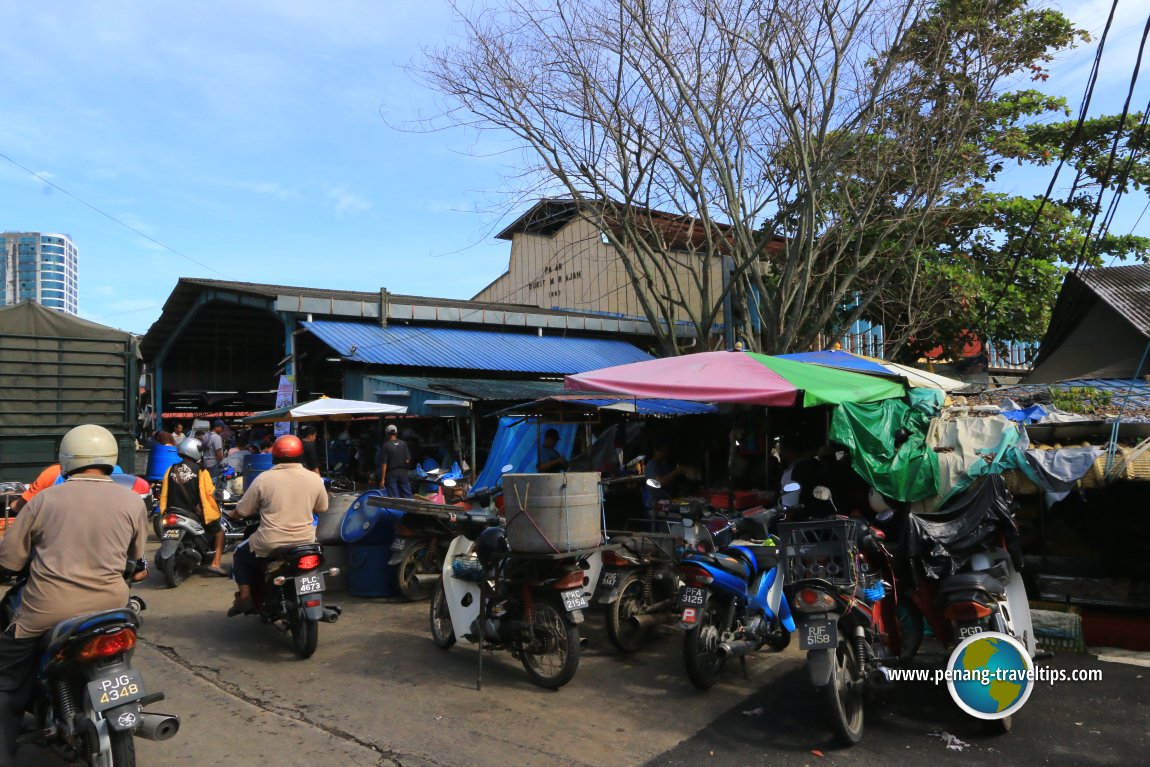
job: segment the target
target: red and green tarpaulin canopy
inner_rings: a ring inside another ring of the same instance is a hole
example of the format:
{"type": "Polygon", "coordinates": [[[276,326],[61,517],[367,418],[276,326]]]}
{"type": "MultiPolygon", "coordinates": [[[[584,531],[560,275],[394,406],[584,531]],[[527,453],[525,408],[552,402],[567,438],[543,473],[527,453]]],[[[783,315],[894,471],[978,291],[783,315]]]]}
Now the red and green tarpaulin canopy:
{"type": "Polygon", "coordinates": [[[705,402],[807,407],[829,404],[871,402],[904,396],[905,387],[901,382],[850,371],[750,352],[734,351],[716,351],[633,363],[567,376],[564,387],[569,390],[618,393],[636,396],[705,402]]]}

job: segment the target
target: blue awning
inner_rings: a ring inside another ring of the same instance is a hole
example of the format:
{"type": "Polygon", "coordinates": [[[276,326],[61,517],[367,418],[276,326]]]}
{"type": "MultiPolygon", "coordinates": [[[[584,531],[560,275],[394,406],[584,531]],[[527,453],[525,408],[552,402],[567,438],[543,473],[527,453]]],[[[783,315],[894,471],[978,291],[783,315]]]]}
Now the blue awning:
{"type": "Polygon", "coordinates": [[[882,365],[860,356],[843,351],[831,350],[776,355],[780,358],[793,360],[801,362],[894,378],[899,376],[882,365]]]}
{"type": "Polygon", "coordinates": [[[549,396],[504,409],[499,414],[516,414],[541,413],[560,408],[584,408],[598,410],[607,410],[645,416],[678,416],[707,414],[717,412],[718,408],[712,404],[673,399],[647,398],[622,395],[581,395],[563,394],[549,396]]]}
{"type": "Polygon", "coordinates": [[[624,341],[565,337],[441,327],[421,327],[323,320],[302,323],[304,327],[346,360],[370,364],[412,367],[479,370],[556,375],[566,375],[653,359],[651,355],[624,341]]]}

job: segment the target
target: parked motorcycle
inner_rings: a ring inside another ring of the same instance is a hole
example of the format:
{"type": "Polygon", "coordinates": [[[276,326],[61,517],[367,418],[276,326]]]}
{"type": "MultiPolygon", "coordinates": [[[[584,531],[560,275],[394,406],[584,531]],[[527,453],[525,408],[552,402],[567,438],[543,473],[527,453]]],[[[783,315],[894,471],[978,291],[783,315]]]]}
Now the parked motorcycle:
{"type": "Polygon", "coordinates": [[[653,534],[630,534],[612,537],[607,548],[602,553],[602,569],[594,602],[604,606],[606,628],[609,640],[622,652],[631,653],[641,650],[652,630],[659,626],[677,622],[676,597],[680,585],[677,569],[685,545],[685,526],[692,525],[704,516],[702,502],[675,503],[664,501],[656,511],[656,523],[664,532],[653,534]]]}
{"type": "Polygon", "coordinates": [[[573,678],[578,666],[580,651],[579,625],[583,620],[583,612],[589,605],[584,591],[586,551],[547,555],[524,555],[511,552],[498,516],[480,510],[454,515],[461,532],[448,548],[439,583],[435,587],[430,606],[430,626],[433,642],[443,650],[452,647],[458,636],[480,646],[480,664],[484,648],[508,650],[520,660],[532,682],[546,688],[559,688],[573,678]]]}
{"type": "MultiPolygon", "coordinates": [[[[174,736],[181,726],[177,716],[142,711],[144,707],[165,699],[162,692],[147,693],[141,673],[132,667],[131,658],[137,641],[138,613],[144,608],[142,600],[133,597],[129,607],[80,615],[57,624],[49,636],[37,667],[37,677],[17,745],[32,745],[51,750],[70,761],[82,761],[91,767],[135,767],[135,736],[162,742],[174,736]]],[[[20,600],[27,575],[23,573],[5,595],[0,611],[5,626],[9,624],[20,600]]]]}
{"type": "Polygon", "coordinates": [[[318,646],[318,622],[335,623],[343,611],[339,605],[324,605],[325,576],[338,576],[340,568],[322,569],[324,562],[322,547],[318,542],[296,546],[273,553],[265,567],[262,579],[253,584],[252,591],[253,608],[247,614],[257,614],[264,623],[273,625],[291,635],[293,649],[299,658],[311,658],[318,646]]]}
{"type": "MultiPolygon", "coordinates": [[[[998,632],[1017,639],[1033,660],[1037,650],[1028,601],[1021,573],[1022,561],[1013,500],[1001,475],[993,475],[984,479],[980,485],[928,518],[915,515],[910,517],[908,553],[916,575],[921,573],[936,581],[939,610],[949,625],[937,632],[948,646],[954,646],[968,638],[984,632],[998,632]]],[[[985,721],[991,732],[1004,733],[1012,729],[1012,716],[985,721]]]]}
{"type": "Polygon", "coordinates": [[[779,564],[778,540],[769,533],[779,517],[779,510],[755,508],[733,518],[718,513],[697,523],[690,519],[683,520],[688,534],[686,552],[678,568],[679,577],[682,582],[676,601],[680,614],[679,627],[684,630],[684,661],[688,677],[695,686],[705,690],[714,685],[730,657],[740,658],[765,646],[780,652],[789,645],[795,626],[783,589],[784,579],[779,564]]]}
{"type": "MultiPolygon", "coordinates": [[[[795,614],[800,648],[807,651],[807,668],[814,686],[823,696],[837,738],[848,746],[861,741],[864,727],[864,702],[868,691],[888,684],[887,667],[907,658],[916,650],[922,634],[921,615],[916,611],[900,615],[898,583],[891,554],[885,544],[885,535],[862,518],[835,516],[803,522],[785,522],[778,525],[785,558],[788,597],[795,614]]],[[[820,485],[812,489],[813,498],[836,512],[830,490],[820,485]]]]}

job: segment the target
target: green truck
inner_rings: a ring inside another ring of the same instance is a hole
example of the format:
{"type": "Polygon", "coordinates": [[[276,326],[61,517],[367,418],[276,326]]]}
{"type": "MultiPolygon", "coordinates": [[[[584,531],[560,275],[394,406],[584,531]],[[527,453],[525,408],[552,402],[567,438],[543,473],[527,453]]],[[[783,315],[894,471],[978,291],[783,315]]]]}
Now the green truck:
{"type": "Polygon", "coordinates": [[[120,465],[128,474],[136,471],[135,423],[137,418],[139,355],[137,339],[131,334],[46,308],[32,302],[0,309],[0,481],[31,482],[43,468],[56,462],[59,440],[71,428],[84,422],[106,426],[116,437],[120,447],[120,465]]]}

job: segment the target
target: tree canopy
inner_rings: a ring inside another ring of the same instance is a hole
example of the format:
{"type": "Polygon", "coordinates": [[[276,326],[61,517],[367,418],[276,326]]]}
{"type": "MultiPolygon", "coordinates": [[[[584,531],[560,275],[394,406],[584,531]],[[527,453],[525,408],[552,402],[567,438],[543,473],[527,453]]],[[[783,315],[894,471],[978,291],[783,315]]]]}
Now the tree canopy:
{"type": "MultiPolygon", "coordinates": [[[[1015,86],[1026,79],[1042,80],[1051,57],[1084,37],[1060,12],[1013,0],[504,0],[455,6],[463,31],[458,43],[427,52],[414,71],[448,100],[441,118],[511,135],[523,150],[523,181],[580,201],[616,249],[665,354],[681,351],[672,321],[686,319],[700,338],[710,342],[730,302],[736,334],[749,348],[775,353],[806,349],[863,318],[884,322],[895,353],[913,355],[925,345],[951,347],[969,331],[997,339],[1039,337],[1065,264],[1098,263],[1111,256],[1145,256],[1148,243],[1138,238],[1094,235],[1089,195],[1040,204],[1041,193],[1011,197],[993,186],[1009,162],[1042,166],[1058,159],[1069,136],[1065,101],[1015,86]],[[673,238],[654,219],[678,221],[673,238]]],[[[1135,159],[1144,139],[1138,118],[1091,120],[1070,161],[1088,183],[1142,185],[1148,169],[1136,161],[1127,181],[1118,180],[1108,154],[1119,136],[1123,159],[1135,159]]]]}

